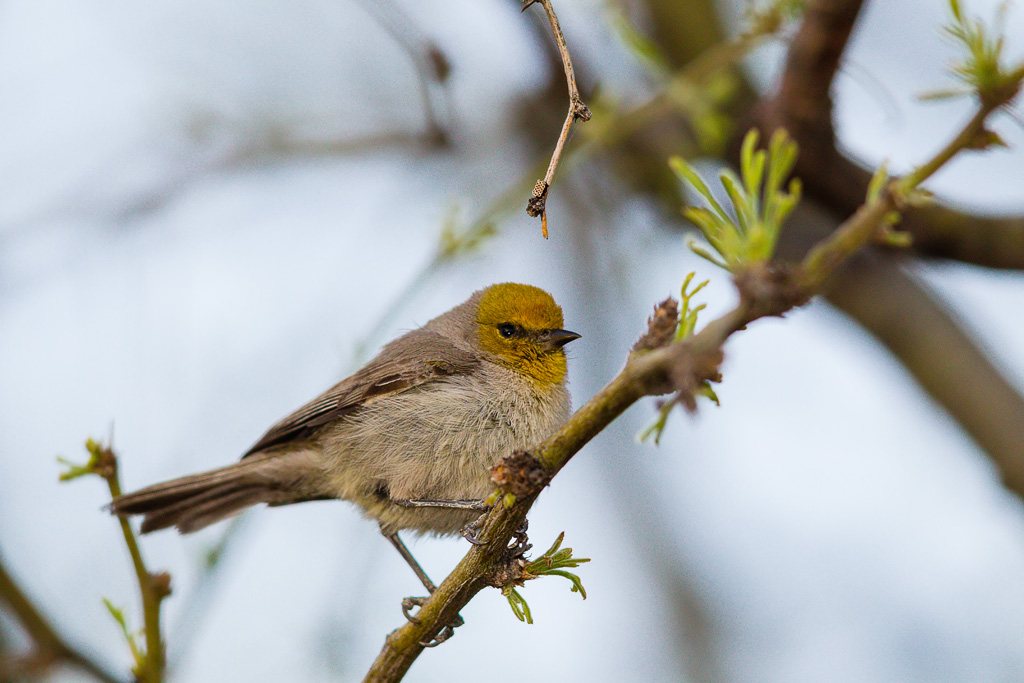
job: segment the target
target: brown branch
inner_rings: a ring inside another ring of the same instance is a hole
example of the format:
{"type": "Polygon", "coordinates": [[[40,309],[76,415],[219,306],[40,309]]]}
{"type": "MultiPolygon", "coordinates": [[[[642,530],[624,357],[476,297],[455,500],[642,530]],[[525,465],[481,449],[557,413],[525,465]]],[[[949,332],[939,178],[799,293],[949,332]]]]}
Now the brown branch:
{"type": "Polygon", "coordinates": [[[875,257],[860,259],[843,273],[841,287],[835,287],[828,296],[830,302],[855,319],[887,346],[917,380],[925,391],[949,413],[980,448],[992,458],[1006,487],[1024,499],[1024,400],[977,347],[976,343],[956,322],[942,305],[929,296],[923,286],[898,266],[895,259],[875,257]]]}
{"type": "Polygon", "coordinates": [[[923,255],[950,259],[991,268],[1024,270],[1024,216],[1020,215],[1000,217],[973,214],[937,204],[916,208],[906,213],[899,227],[911,235],[913,252],[923,255]]]}
{"type": "Polygon", "coordinates": [[[527,205],[527,213],[532,217],[540,216],[542,221],[542,232],[544,239],[548,237],[546,210],[546,199],[572,125],[576,120],[589,121],[592,114],[580,97],[570,56],[564,36],[550,0],[525,0],[522,12],[533,4],[540,3],[545,9],[563,65],[568,85],[569,108],[547,170],[544,178],[537,181],[527,205]]]}
{"type": "Polygon", "coordinates": [[[66,643],[58,634],[56,630],[17,583],[0,560],[0,602],[6,605],[33,642],[34,652],[19,660],[0,660],[0,680],[15,680],[24,675],[40,674],[59,664],[67,664],[78,668],[104,683],[123,683],[118,678],[87,656],[66,643]]]}
{"type": "MultiPolygon", "coordinates": [[[[802,21],[790,45],[780,83],[775,95],[762,101],[755,107],[754,116],[766,137],[776,128],[784,127],[799,145],[801,153],[794,173],[802,178],[809,193],[823,191],[831,186],[829,176],[833,166],[840,163],[841,157],[835,146],[835,135],[832,118],[833,104],[830,91],[843,54],[863,0],[813,0],[807,3],[802,21]]],[[[864,200],[866,184],[858,190],[851,211],[864,200]]]]}
{"type": "Polygon", "coordinates": [[[888,215],[904,206],[920,184],[958,152],[970,146],[984,128],[986,116],[1009,100],[983,97],[978,112],[949,143],[904,179],[892,181],[825,240],[813,248],[796,268],[754,263],[735,271],[735,283],[741,296],[738,305],[691,337],[666,344],[665,318],[678,316],[674,301],[664,301],[650,321],[648,333],[636,344],[620,374],[583,406],[560,429],[531,452],[541,475],[525,479],[530,483],[512,499],[511,505],[499,504],[481,518],[478,538],[483,544],[472,547],[462,561],[425,602],[414,619],[388,636],[383,649],[364,680],[368,681],[399,681],[426,646],[452,620],[474,595],[488,585],[501,585],[499,577],[508,575],[511,550],[508,543],[544,487],[577,451],[641,397],[676,392],[675,401],[693,409],[697,390],[705,381],[718,380],[726,339],[760,317],[780,316],[821,291],[838,268],[886,229],[888,215]]]}
{"type": "MultiPolygon", "coordinates": [[[[1024,425],[1019,416],[1024,414],[1024,397],[1012,387],[945,306],[918,280],[902,268],[903,258],[877,250],[868,250],[857,255],[840,270],[824,294],[829,302],[854,320],[886,346],[918,383],[959,425],[996,464],[1007,487],[1024,498],[1024,425]]],[[[842,221],[838,212],[824,209],[814,201],[804,200],[783,233],[786,241],[780,244],[785,259],[799,260],[808,249],[809,243],[830,234],[842,221]]]]}

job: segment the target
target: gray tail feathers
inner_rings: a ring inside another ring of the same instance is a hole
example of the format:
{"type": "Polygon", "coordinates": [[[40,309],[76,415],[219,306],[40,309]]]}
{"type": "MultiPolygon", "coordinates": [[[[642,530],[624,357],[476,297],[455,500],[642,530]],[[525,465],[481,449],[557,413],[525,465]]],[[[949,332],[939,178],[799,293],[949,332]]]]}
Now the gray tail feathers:
{"type": "Polygon", "coordinates": [[[141,531],[145,533],[174,526],[182,533],[194,532],[257,504],[281,505],[330,497],[318,494],[310,484],[309,477],[315,456],[307,451],[256,453],[233,465],[161,483],[115,498],[108,507],[117,516],[144,515],[141,531]]]}

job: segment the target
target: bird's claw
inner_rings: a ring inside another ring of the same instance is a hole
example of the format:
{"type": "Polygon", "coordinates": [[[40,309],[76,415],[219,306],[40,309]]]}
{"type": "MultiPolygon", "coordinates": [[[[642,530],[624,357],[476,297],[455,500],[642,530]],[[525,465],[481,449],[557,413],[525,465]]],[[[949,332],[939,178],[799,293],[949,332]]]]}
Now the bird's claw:
{"type": "Polygon", "coordinates": [[[529,543],[527,534],[528,524],[528,520],[524,519],[522,525],[513,533],[514,544],[509,547],[513,550],[513,556],[517,558],[524,556],[526,552],[532,548],[532,544],[529,543]]]}
{"type": "Polygon", "coordinates": [[[418,617],[409,612],[415,607],[417,608],[422,607],[428,598],[422,597],[407,597],[402,600],[402,610],[403,614],[409,622],[416,624],[420,624],[418,617]]]}
{"type": "Polygon", "coordinates": [[[452,622],[444,626],[438,634],[431,640],[427,642],[421,642],[420,645],[429,648],[435,647],[446,641],[454,635],[454,629],[464,624],[464,621],[460,615],[456,615],[452,622]]]}
{"type": "MultiPolygon", "coordinates": [[[[463,618],[458,613],[451,622],[443,627],[439,633],[430,641],[419,643],[424,647],[436,647],[450,638],[454,635],[454,630],[465,623],[463,618]]],[[[419,617],[411,613],[411,609],[422,607],[428,599],[427,597],[407,597],[402,600],[402,610],[403,614],[409,622],[416,624],[420,623],[419,617]]]]}
{"type": "Polygon", "coordinates": [[[460,534],[469,542],[473,545],[479,546],[485,544],[485,541],[481,540],[478,535],[482,528],[483,515],[475,520],[467,524],[460,530],[460,534]]]}

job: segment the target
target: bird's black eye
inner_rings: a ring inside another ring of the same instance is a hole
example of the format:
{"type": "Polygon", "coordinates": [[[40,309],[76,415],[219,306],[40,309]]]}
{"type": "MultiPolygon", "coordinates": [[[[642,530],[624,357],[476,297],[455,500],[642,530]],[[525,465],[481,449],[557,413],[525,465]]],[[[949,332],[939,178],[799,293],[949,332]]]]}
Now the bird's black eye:
{"type": "Polygon", "coordinates": [[[516,332],[516,326],[511,323],[502,323],[497,326],[497,328],[502,337],[507,338],[511,338],[516,332]]]}

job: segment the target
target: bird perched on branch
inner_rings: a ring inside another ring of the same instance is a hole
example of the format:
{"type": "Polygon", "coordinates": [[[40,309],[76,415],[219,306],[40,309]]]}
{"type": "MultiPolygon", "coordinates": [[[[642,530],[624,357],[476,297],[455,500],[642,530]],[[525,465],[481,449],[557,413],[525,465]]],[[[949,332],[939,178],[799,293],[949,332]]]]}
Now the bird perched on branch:
{"type": "Polygon", "coordinates": [[[397,535],[400,530],[454,535],[481,513],[483,499],[493,489],[488,469],[516,449],[533,447],[567,419],[570,410],[564,346],[580,335],[564,330],[562,310],[547,292],[529,285],[503,283],[475,292],[467,301],[389,343],[363,368],[271,427],[236,464],[158,484],[115,498],[109,508],[119,516],[143,515],[142,533],[175,526],[184,534],[195,531],[259,503],[276,506],[315,500],[340,499],[357,503],[365,515],[378,521],[383,534],[393,543],[431,593],[434,587],[397,535]]]}

